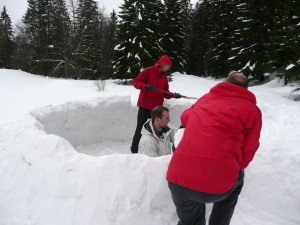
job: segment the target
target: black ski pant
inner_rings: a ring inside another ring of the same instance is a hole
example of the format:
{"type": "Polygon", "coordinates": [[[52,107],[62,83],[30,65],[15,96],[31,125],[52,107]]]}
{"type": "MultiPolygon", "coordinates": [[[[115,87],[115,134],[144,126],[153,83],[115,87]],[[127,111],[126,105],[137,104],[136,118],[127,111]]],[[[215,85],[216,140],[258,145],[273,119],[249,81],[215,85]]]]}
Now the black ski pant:
{"type": "Polygon", "coordinates": [[[238,197],[242,189],[243,185],[244,175],[244,171],[240,171],[239,175],[238,180],[234,186],[229,192],[222,194],[211,194],[198,192],[175,184],[169,182],[169,186],[171,193],[173,201],[176,207],[176,211],[179,219],[178,225],[205,225],[206,220],[205,217],[206,206],[205,203],[213,203],[213,208],[210,217],[209,221],[209,225],[229,225],[236,205],[238,200],[238,197]]]}
{"type": "Polygon", "coordinates": [[[131,150],[132,153],[138,153],[138,150],[139,142],[141,138],[141,132],[143,125],[151,116],[151,110],[146,109],[141,107],[139,107],[137,119],[137,125],[134,136],[132,141],[131,150]]]}

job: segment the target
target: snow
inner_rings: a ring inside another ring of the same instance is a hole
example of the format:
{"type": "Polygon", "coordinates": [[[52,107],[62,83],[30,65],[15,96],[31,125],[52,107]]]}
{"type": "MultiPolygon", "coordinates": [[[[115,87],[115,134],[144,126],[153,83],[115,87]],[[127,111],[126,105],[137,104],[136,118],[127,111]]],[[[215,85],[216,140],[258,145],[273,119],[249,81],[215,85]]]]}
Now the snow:
{"type": "Polygon", "coordinates": [[[241,48],[239,47],[235,47],[235,48],[230,49],[232,50],[237,50],[241,48]]]}
{"type": "Polygon", "coordinates": [[[252,71],[255,69],[257,62],[255,62],[251,67],[249,64],[249,69],[252,71]]]}
{"type": "Polygon", "coordinates": [[[148,28],[145,29],[151,33],[153,33],[155,32],[148,28]]]}
{"type": "MultiPolygon", "coordinates": [[[[0,70],[0,182],[0,225],[120,225],[169,225],[178,223],[176,213],[165,179],[165,175],[171,156],[152,158],[142,155],[131,155],[129,151],[130,142],[135,128],[137,111],[136,103],[139,92],[131,86],[119,85],[113,80],[107,80],[104,92],[98,92],[93,81],[79,81],[47,78],[13,70],[0,70]]],[[[263,114],[263,125],[260,148],[254,160],[246,171],[245,183],[231,225],[300,225],[299,208],[300,178],[298,174],[300,170],[300,121],[299,117],[300,109],[299,103],[290,99],[291,86],[285,86],[276,79],[262,86],[250,87],[257,97],[258,104],[263,114]]],[[[187,96],[200,97],[219,81],[209,78],[203,78],[175,73],[169,89],[187,96]]],[[[193,104],[194,100],[178,99],[165,100],[165,105],[170,108],[171,122],[175,127],[180,125],[179,119],[182,112],[193,104]]],[[[176,135],[175,142],[179,142],[183,131],[181,128],[176,135]]],[[[212,205],[207,205],[207,216],[210,212],[212,205]]]]}
{"type": "Polygon", "coordinates": [[[124,50],[125,47],[124,47],[121,49],[119,49],[120,45],[120,44],[116,45],[114,48],[114,50],[124,50]]]}
{"type": "Polygon", "coordinates": [[[251,61],[246,62],[248,63],[240,70],[244,70],[250,66],[251,61]]]}
{"type": "Polygon", "coordinates": [[[132,43],[136,43],[135,42],[137,38],[137,36],[135,37],[134,38],[132,42],[132,43]]]}
{"type": "Polygon", "coordinates": [[[135,56],[136,60],[137,58],[140,62],[141,60],[138,54],[136,54],[135,56]]]}
{"type": "Polygon", "coordinates": [[[286,70],[289,70],[293,68],[294,66],[295,68],[295,64],[289,64],[291,65],[287,66],[286,70]]]}
{"type": "Polygon", "coordinates": [[[228,60],[232,60],[237,57],[235,56],[231,56],[233,57],[228,58],[228,60]]]}

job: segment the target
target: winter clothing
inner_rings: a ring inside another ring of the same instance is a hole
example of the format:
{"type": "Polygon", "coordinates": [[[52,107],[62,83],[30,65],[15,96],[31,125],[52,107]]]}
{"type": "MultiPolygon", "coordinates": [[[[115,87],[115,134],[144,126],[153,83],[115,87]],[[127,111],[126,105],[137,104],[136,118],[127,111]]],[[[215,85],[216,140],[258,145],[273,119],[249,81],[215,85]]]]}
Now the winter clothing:
{"type": "Polygon", "coordinates": [[[137,125],[135,133],[133,139],[131,147],[131,152],[134,153],[138,153],[138,150],[139,142],[141,138],[141,131],[144,124],[150,117],[151,119],[151,110],[145,109],[141,107],[139,107],[137,119],[137,125]]]}
{"type": "Polygon", "coordinates": [[[144,125],[142,129],[142,136],[139,144],[139,148],[138,153],[140,154],[144,154],[152,157],[156,157],[164,155],[168,155],[173,153],[174,145],[174,136],[177,130],[174,127],[170,126],[166,127],[161,133],[155,132],[152,121],[152,119],[149,119],[144,125]]]}
{"type": "Polygon", "coordinates": [[[242,189],[243,185],[244,175],[244,171],[241,171],[239,174],[238,180],[235,185],[228,193],[222,194],[211,194],[203,193],[191,190],[175,184],[169,182],[169,186],[172,196],[173,201],[174,201],[179,219],[180,219],[179,224],[182,225],[205,225],[205,210],[206,208],[205,203],[210,203],[214,202],[212,211],[210,217],[209,221],[209,225],[229,225],[240,193],[242,189]]]}
{"type": "Polygon", "coordinates": [[[169,86],[168,82],[167,73],[160,70],[160,65],[172,65],[172,63],[168,56],[165,55],[160,58],[155,65],[144,69],[138,76],[134,79],[133,84],[134,87],[141,90],[140,93],[137,105],[140,107],[151,110],[156,106],[163,105],[164,98],[170,99],[173,96],[157,91],[147,91],[146,86],[147,84],[155,88],[167,91],[169,91],[169,86]]]}
{"type": "Polygon", "coordinates": [[[256,98],[251,92],[244,88],[226,82],[222,82],[213,87],[210,92],[201,98],[189,109],[184,112],[181,117],[181,123],[186,128],[183,136],[171,160],[167,174],[167,180],[172,183],[200,192],[215,194],[220,194],[225,193],[232,189],[237,180],[239,172],[247,167],[253,158],[255,153],[259,146],[259,140],[262,123],[260,110],[256,105],[256,98]]]}
{"type": "Polygon", "coordinates": [[[138,121],[135,133],[133,139],[132,143],[131,148],[132,153],[138,153],[138,147],[141,136],[141,130],[143,125],[150,117],[150,113],[153,108],[160,105],[163,105],[164,98],[170,99],[173,96],[154,90],[159,89],[169,91],[169,87],[168,82],[167,73],[160,70],[160,65],[167,65],[171,66],[172,64],[170,59],[166,54],[159,59],[155,65],[144,69],[138,76],[134,79],[133,84],[134,87],[141,90],[139,96],[137,104],[139,107],[138,117],[138,121]]]}
{"type": "Polygon", "coordinates": [[[158,91],[158,89],[148,84],[145,86],[145,90],[148,91],[158,91]]]}
{"type": "Polygon", "coordinates": [[[165,65],[172,66],[172,62],[170,58],[166,55],[163,55],[157,62],[156,64],[161,65],[165,65]]]}
{"type": "Polygon", "coordinates": [[[176,99],[180,99],[181,97],[181,95],[177,93],[176,94],[175,92],[173,97],[176,99]]]}

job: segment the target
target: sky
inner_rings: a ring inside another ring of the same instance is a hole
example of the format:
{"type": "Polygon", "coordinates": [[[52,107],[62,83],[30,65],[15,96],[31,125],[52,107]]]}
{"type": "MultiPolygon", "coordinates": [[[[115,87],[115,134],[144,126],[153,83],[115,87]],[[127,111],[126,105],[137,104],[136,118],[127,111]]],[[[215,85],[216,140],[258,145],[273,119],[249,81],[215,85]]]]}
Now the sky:
{"type": "MultiPolygon", "coordinates": [[[[3,6],[6,6],[7,12],[10,17],[11,17],[13,25],[17,24],[21,20],[25,13],[27,8],[27,0],[0,0],[0,10],[2,13],[3,6]]],[[[99,7],[103,7],[105,8],[107,13],[110,13],[114,8],[117,13],[118,12],[119,8],[119,7],[123,2],[123,0],[95,0],[99,3],[99,7]]],[[[194,4],[198,1],[196,0],[191,0],[191,3],[194,4]]]]}

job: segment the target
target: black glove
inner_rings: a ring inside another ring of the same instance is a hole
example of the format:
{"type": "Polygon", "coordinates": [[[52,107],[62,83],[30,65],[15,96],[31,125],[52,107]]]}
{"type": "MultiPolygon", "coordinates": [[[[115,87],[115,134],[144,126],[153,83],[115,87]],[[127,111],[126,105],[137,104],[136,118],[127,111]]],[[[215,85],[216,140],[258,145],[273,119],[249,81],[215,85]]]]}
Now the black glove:
{"type": "Polygon", "coordinates": [[[180,99],[181,97],[181,95],[180,94],[175,92],[173,96],[175,99],[180,99]]]}
{"type": "Polygon", "coordinates": [[[145,90],[148,91],[157,91],[157,88],[154,87],[148,84],[145,86],[145,90]]]}

